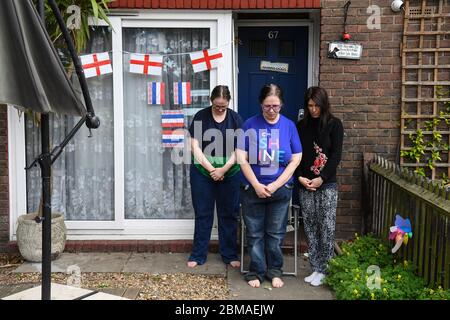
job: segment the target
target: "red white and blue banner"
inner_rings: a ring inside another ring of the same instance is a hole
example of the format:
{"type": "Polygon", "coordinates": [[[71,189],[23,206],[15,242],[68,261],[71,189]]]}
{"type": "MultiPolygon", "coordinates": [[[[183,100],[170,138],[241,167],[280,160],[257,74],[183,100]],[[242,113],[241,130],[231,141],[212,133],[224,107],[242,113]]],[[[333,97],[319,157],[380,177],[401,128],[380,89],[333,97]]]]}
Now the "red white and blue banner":
{"type": "Polygon", "coordinates": [[[112,73],[112,69],[110,57],[108,52],[104,52],[102,53],[97,53],[85,55],[80,56],[81,63],[84,71],[85,77],[88,78],[102,75],[112,73]]]}
{"type": "Polygon", "coordinates": [[[184,141],[184,133],[182,129],[177,129],[179,130],[163,130],[162,135],[162,141],[163,147],[167,148],[168,147],[183,147],[184,141]]]}
{"type": "Polygon", "coordinates": [[[175,82],[173,87],[174,103],[176,105],[187,105],[191,104],[191,95],[190,82],[175,82]]]}
{"type": "Polygon", "coordinates": [[[164,105],[165,103],[165,84],[162,82],[149,82],[148,85],[148,104],[151,105],[164,105]]]}
{"type": "Polygon", "coordinates": [[[162,143],[163,147],[183,147],[184,141],[184,114],[182,110],[163,110],[161,115],[162,123],[162,143]]]}
{"type": "Polygon", "coordinates": [[[221,52],[217,49],[211,49],[207,50],[204,50],[196,52],[190,53],[190,57],[193,68],[195,73],[200,72],[214,68],[217,68],[219,61],[223,56],[221,52]]]}
{"type": "Polygon", "coordinates": [[[130,72],[135,73],[149,75],[154,75],[159,76],[162,74],[163,60],[163,56],[159,55],[147,54],[140,54],[132,53],[130,56],[130,72]]]}

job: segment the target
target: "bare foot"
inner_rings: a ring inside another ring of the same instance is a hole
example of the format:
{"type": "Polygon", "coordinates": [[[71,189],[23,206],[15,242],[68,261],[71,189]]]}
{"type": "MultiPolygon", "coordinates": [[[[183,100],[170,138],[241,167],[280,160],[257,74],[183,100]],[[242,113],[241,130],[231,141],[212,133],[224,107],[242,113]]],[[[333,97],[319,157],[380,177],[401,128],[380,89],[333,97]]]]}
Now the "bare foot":
{"type": "Polygon", "coordinates": [[[248,281],[248,283],[251,287],[255,288],[259,288],[260,286],[260,281],[257,279],[253,280],[248,281]]]}
{"type": "Polygon", "coordinates": [[[276,277],[275,276],[272,280],[272,287],[277,288],[281,288],[284,284],[284,283],[280,278],[276,277]]]}
{"type": "Polygon", "coordinates": [[[195,268],[197,266],[197,262],[195,261],[188,261],[187,264],[188,267],[191,268],[195,268]]]}
{"type": "Polygon", "coordinates": [[[232,261],[228,264],[233,268],[239,268],[241,266],[240,261],[232,261]]]}

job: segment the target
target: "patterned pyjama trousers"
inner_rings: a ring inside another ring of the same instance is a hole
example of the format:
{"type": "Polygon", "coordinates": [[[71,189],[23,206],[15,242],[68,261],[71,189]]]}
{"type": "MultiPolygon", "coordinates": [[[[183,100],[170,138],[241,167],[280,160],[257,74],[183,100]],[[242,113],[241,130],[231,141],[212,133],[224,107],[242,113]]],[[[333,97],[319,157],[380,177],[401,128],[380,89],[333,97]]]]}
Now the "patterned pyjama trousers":
{"type": "Polygon", "coordinates": [[[335,231],[336,212],[338,196],[337,183],[330,186],[324,186],[319,190],[312,192],[301,188],[299,196],[300,200],[300,205],[304,222],[304,227],[308,242],[309,259],[312,270],[321,273],[326,274],[328,262],[333,256],[333,247],[335,231]]]}

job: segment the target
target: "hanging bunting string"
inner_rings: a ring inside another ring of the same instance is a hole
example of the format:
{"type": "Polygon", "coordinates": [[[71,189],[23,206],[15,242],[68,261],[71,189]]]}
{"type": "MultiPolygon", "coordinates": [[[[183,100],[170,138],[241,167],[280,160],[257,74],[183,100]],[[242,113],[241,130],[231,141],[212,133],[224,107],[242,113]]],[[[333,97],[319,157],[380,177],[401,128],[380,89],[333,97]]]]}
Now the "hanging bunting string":
{"type": "MultiPolygon", "coordinates": [[[[159,52],[149,53],[143,53],[131,52],[123,50],[116,50],[102,51],[104,52],[113,53],[117,52],[121,52],[123,54],[130,54],[143,55],[150,54],[159,55],[164,57],[169,56],[176,56],[189,55],[193,53],[193,52],[197,52],[202,51],[207,49],[200,49],[194,51],[179,53],[163,53],[159,52]]],[[[208,50],[214,49],[218,49],[224,47],[234,44],[234,41],[230,41],[230,42],[217,46],[213,48],[208,48],[208,50]]]]}

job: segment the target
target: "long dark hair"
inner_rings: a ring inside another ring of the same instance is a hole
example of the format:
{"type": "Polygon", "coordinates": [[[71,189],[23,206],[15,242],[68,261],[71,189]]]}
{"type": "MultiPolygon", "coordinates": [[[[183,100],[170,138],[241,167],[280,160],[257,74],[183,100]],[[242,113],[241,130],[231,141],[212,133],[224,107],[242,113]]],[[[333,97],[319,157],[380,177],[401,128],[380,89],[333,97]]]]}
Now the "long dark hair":
{"type": "Polygon", "coordinates": [[[279,98],[281,103],[283,104],[284,103],[283,94],[283,90],[278,85],[274,84],[267,84],[262,87],[260,93],[259,98],[259,102],[262,104],[265,99],[269,96],[275,96],[279,98]]]}
{"type": "Polygon", "coordinates": [[[316,105],[320,107],[320,118],[319,131],[322,131],[334,117],[330,110],[330,106],[329,99],[328,95],[325,89],[317,86],[312,87],[308,88],[305,94],[304,99],[304,117],[302,121],[306,126],[311,119],[312,119],[311,115],[309,111],[308,104],[309,100],[313,100],[316,104],[316,105]]]}
{"type": "Polygon", "coordinates": [[[224,85],[217,85],[212,91],[210,98],[211,102],[212,102],[217,98],[222,98],[228,101],[228,103],[231,99],[231,95],[228,86],[224,85]]]}

